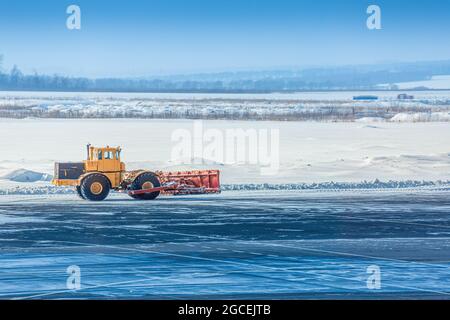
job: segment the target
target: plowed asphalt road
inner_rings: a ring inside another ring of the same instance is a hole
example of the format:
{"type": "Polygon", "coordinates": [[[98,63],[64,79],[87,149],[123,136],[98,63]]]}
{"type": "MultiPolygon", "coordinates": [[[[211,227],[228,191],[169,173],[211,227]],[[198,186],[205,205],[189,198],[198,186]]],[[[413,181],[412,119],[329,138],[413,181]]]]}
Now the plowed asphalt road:
{"type": "Polygon", "coordinates": [[[30,196],[0,196],[0,298],[34,299],[87,298],[204,299],[219,298],[361,298],[366,299],[389,298],[450,298],[450,190],[413,189],[400,191],[349,191],[329,192],[285,191],[225,192],[219,195],[174,197],[163,197],[151,202],[135,201],[124,195],[113,195],[102,203],[84,202],[74,195],[30,196]],[[81,270],[70,277],[68,270],[81,270]],[[79,278],[81,288],[73,290],[79,278]]]}

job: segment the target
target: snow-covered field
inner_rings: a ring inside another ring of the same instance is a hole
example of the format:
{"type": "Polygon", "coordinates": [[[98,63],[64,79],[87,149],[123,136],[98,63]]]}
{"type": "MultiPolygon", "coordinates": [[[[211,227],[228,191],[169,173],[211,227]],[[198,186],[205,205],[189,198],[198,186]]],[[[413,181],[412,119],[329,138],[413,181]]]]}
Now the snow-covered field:
{"type": "Polygon", "coordinates": [[[10,192],[12,188],[37,188],[47,193],[55,161],[77,161],[85,158],[85,144],[104,145],[121,145],[124,150],[123,157],[129,169],[143,168],[155,170],[165,170],[212,167],[222,169],[222,181],[229,188],[261,188],[250,184],[272,184],[276,188],[316,188],[325,186],[338,187],[341,182],[344,189],[350,186],[422,186],[444,182],[450,179],[449,141],[450,137],[450,91],[426,91],[408,92],[414,96],[414,100],[397,100],[399,92],[313,92],[260,94],[112,93],[0,92],[0,193],[10,192]],[[279,129],[280,143],[278,152],[279,168],[275,175],[261,176],[261,165],[256,164],[207,160],[198,164],[179,166],[171,155],[175,145],[171,138],[177,128],[193,131],[193,121],[185,118],[203,118],[204,130],[216,129],[223,133],[228,129],[279,129]],[[379,95],[379,101],[353,101],[354,95],[379,95]],[[242,120],[213,120],[217,118],[242,120]]]}
{"type": "MultiPolygon", "coordinates": [[[[5,100],[40,100],[44,101],[61,100],[123,100],[218,100],[222,99],[239,100],[274,100],[321,101],[352,100],[354,96],[367,95],[376,95],[383,100],[395,100],[398,94],[405,92],[395,91],[327,91],[283,93],[181,93],[140,93],[88,92],[49,92],[5,91],[0,91],[0,99],[5,100]]],[[[408,92],[420,100],[448,100],[450,97],[450,90],[434,91],[430,90],[408,92]]]]}
{"type": "Polygon", "coordinates": [[[193,130],[193,120],[86,119],[81,120],[55,119],[2,119],[0,123],[0,177],[0,190],[9,190],[17,186],[24,188],[36,187],[47,188],[55,161],[77,161],[85,159],[85,145],[89,143],[100,146],[107,145],[123,147],[123,159],[130,169],[144,168],[155,170],[168,170],[194,168],[219,168],[222,172],[222,184],[284,184],[340,182],[356,182],[380,180],[384,182],[413,180],[426,181],[450,181],[450,127],[448,123],[433,122],[425,123],[370,123],[360,122],[342,123],[308,122],[207,121],[203,121],[204,129],[217,129],[222,132],[228,128],[257,129],[278,129],[280,134],[279,143],[279,171],[273,175],[261,175],[261,166],[257,164],[241,163],[228,164],[207,162],[195,164],[178,165],[171,161],[172,151],[176,143],[170,139],[175,129],[193,130]]]}
{"type": "Polygon", "coordinates": [[[399,89],[412,89],[420,87],[425,87],[431,89],[446,89],[450,88],[450,75],[442,75],[440,76],[434,76],[430,79],[422,81],[404,82],[400,83],[396,83],[399,89]]]}
{"type": "Polygon", "coordinates": [[[257,94],[166,94],[94,93],[64,93],[0,92],[0,117],[15,118],[141,118],[166,119],[215,119],[238,120],[278,120],[303,121],[307,120],[322,121],[354,121],[360,119],[409,122],[424,121],[449,121],[450,101],[450,91],[420,91],[407,93],[415,97],[411,100],[398,100],[397,96],[400,92],[321,92],[257,94]],[[361,95],[378,95],[379,101],[355,101],[352,97],[361,95]]]}

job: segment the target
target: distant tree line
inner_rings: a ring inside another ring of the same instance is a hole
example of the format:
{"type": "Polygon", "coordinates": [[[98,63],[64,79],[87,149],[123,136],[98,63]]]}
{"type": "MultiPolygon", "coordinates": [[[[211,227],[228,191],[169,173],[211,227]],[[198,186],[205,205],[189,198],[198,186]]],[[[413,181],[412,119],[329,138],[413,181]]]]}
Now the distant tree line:
{"type": "MultiPolygon", "coordinates": [[[[0,90],[48,91],[139,92],[259,92],[317,90],[364,90],[373,89],[379,84],[387,84],[408,81],[417,81],[427,79],[436,74],[450,74],[450,61],[438,63],[388,65],[383,67],[377,66],[328,68],[319,68],[290,71],[276,71],[231,73],[197,75],[169,76],[148,79],[106,78],[92,79],[84,77],[71,77],[59,75],[25,74],[15,65],[8,71],[2,71],[1,66],[2,59],[0,55],[0,90]]],[[[397,89],[393,84],[389,89],[397,89]]]]}

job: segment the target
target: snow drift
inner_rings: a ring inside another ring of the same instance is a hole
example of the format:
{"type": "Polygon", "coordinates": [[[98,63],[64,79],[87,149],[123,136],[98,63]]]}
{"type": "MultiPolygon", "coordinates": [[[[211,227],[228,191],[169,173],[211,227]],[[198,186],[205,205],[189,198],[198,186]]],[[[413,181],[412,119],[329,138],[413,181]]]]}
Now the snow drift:
{"type": "MultiPolygon", "coordinates": [[[[257,184],[224,184],[220,187],[222,191],[233,191],[284,190],[312,190],[335,191],[358,190],[384,190],[420,188],[428,188],[444,190],[450,190],[450,180],[446,181],[417,181],[413,180],[401,181],[381,181],[377,179],[373,181],[349,182],[335,182],[309,183],[269,184],[271,183],[257,184]]],[[[0,189],[0,195],[37,195],[68,194],[76,193],[73,187],[57,187],[50,185],[41,185],[39,186],[18,186],[0,189]]]]}
{"type": "Polygon", "coordinates": [[[389,120],[392,122],[449,122],[450,120],[450,112],[432,112],[428,113],[422,112],[418,112],[420,113],[400,113],[396,115],[389,120]]]}
{"type": "Polygon", "coordinates": [[[31,182],[46,181],[50,181],[52,180],[52,176],[48,174],[33,171],[24,169],[19,169],[8,173],[7,174],[0,177],[0,179],[9,180],[9,181],[18,182],[31,182]]]}

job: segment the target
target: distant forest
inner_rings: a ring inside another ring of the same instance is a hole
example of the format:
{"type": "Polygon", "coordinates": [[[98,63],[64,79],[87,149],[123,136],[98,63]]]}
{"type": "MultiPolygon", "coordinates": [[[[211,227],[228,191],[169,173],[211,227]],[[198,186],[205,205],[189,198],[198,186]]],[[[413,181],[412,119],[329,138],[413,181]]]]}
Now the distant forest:
{"type": "MultiPolygon", "coordinates": [[[[143,78],[103,78],[93,79],[82,77],[72,77],[60,75],[24,74],[16,65],[9,70],[2,69],[2,60],[0,55],[0,90],[43,91],[72,91],[113,92],[276,92],[306,91],[313,90],[366,90],[375,89],[378,84],[393,84],[398,82],[426,80],[435,75],[450,75],[450,61],[354,66],[284,70],[231,72],[204,74],[179,75],[143,78]]],[[[396,89],[396,85],[389,85],[388,89],[396,89]]]]}

